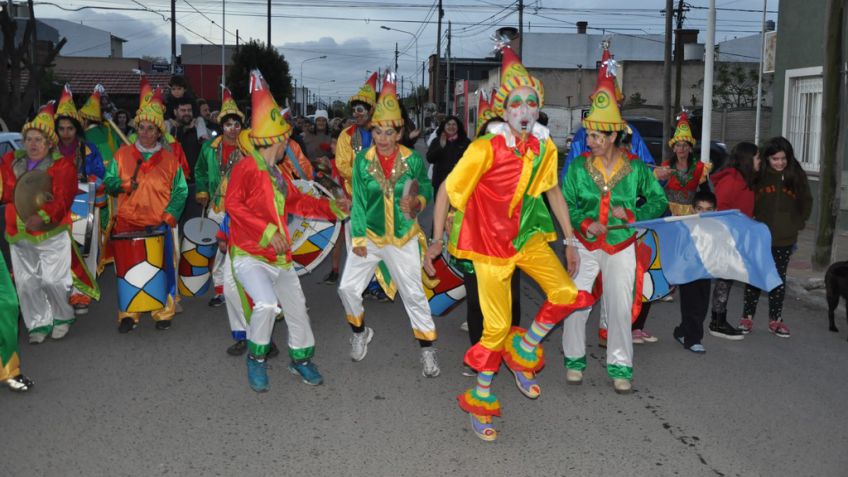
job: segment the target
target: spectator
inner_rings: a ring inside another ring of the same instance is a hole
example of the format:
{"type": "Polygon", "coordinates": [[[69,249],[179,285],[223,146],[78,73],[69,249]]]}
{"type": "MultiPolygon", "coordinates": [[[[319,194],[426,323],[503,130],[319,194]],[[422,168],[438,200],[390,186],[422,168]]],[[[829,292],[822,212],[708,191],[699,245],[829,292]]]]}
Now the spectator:
{"type": "Polygon", "coordinates": [[[310,130],[304,133],[303,138],[306,147],[305,152],[310,161],[314,162],[321,158],[329,159],[332,154],[331,147],[332,139],[329,133],[329,125],[327,111],[323,110],[317,110],[315,114],[315,124],[310,130]]]}
{"type": "Polygon", "coordinates": [[[174,127],[172,134],[182,147],[186,157],[191,176],[186,180],[193,183],[193,172],[200,150],[202,143],[198,137],[193,111],[194,101],[187,96],[183,96],[174,101],[175,106],[172,112],[175,116],[174,127]]]}
{"type": "MultiPolygon", "coordinates": [[[[789,328],[783,323],[782,312],[785,290],[786,273],[790,257],[795,248],[799,231],[804,229],[806,221],[810,215],[813,203],[806,174],[795,157],[792,145],[784,137],[774,137],[766,142],[762,150],[766,159],[757,176],[755,187],[754,219],[766,223],[772,235],[772,253],[782,284],[769,292],[769,331],[780,337],[788,338],[790,334],[789,328]]],[[[745,334],[750,333],[753,326],[753,319],[759,299],[761,290],[748,284],[745,290],[743,317],[738,328],[745,334]]]]}
{"type": "Polygon", "coordinates": [[[165,120],[171,120],[175,117],[173,112],[177,105],[177,101],[185,97],[192,100],[194,99],[194,95],[189,91],[189,87],[185,77],[178,75],[171,76],[169,83],[169,93],[165,100],[165,120]]]}
{"type": "Polygon", "coordinates": [[[123,134],[127,137],[135,131],[130,125],[130,120],[128,112],[124,110],[120,109],[114,114],[115,122],[123,134]]]}
{"type": "Polygon", "coordinates": [[[438,187],[452,170],[470,144],[461,120],[455,116],[449,116],[439,127],[436,132],[438,139],[431,142],[427,153],[427,159],[433,166],[432,182],[435,190],[438,191],[438,187]]]}

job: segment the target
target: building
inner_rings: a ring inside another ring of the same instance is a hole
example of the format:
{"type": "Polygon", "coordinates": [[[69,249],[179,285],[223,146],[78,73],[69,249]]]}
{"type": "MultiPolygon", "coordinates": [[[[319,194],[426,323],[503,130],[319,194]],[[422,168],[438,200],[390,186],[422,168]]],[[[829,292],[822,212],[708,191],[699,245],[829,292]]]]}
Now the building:
{"type": "MultiPolygon", "coordinates": [[[[197,96],[214,102],[219,100],[221,94],[222,74],[222,54],[221,45],[202,44],[182,44],[180,48],[181,53],[180,60],[186,79],[197,96]]],[[[232,59],[236,51],[237,45],[226,45],[224,51],[224,67],[232,66],[232,59]]]]}
{"type": "Polygon", "coordinates": [[[126,40],[116,36],[108,31],[61,19],[45,18],[40,21],[56,29],[59,35],[67,40],[61,52],[62,57],[86,57],[123,58],[123,44],[126,40]]]}

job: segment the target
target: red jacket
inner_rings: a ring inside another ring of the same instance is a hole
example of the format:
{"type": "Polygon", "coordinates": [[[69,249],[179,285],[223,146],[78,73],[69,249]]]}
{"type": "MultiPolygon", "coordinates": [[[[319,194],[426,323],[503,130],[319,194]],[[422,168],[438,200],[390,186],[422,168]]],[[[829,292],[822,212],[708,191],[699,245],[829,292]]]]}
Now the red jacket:
{"type": "MultiPolygon", "coordinates": [[[[53,199],[42,206],[39,211],[40,216],[49,218],[49,223],[58,223],[64,226],[70,224],[70,210],[78,188],[75,163],[68,157],[48,156],[43,160],[53,163],[45,170],[52,180],[52,189],[53,199]]],[[[2,202],[7,204],[5,210],[6,232],[10,242],[14,242],[16,238],[28,238],[38,241],[37,237],[49,233],[52,237],[56,228],[46,232],[40,231],[29,231],[25,229],[23,223],[29,217],[22,217],[19,225],[17,211],[14,205],[14,192],[17,181],[13,165],[17,157],[13,150],[3,155],[0,165],[0,176],[2,176],[2,202]]],[[[18,152],[19,160],[26,161],[26,155],[18,152]]]]}
{"type": "MultiPolygon", "coordinates": [[[[232,170],[225,199],[225,207],[230,219],[229,244],[255,257],[264,259],[272,263],[277,263],[278,257],[269,242],[274,233],[279,232],[290,241],[287,225],[288,214],[334,221],[337,217],[330,205],[330,201],[320,199],[301,193],[293,184],[286,173],[281,174],[285,182],[286,190],[282,209],[278,210],[275,204],[275,187],[263,159],[255,151],[253,156],[246,157],[235,165],[232,170]]],[[[291,250],[286,255],[286,262],[291,262],[291,250]]]]}
{"type": "Polygon", "coordinates": [[[714,185],[715,193],[717,200],[717,210],[726,210],[737,209],[749,217],[753,217],[754,201],[754,194],[753,190],[749,188],[741,173],[734,168],[726,168],[715,173],[711,177],[714,185]]]}

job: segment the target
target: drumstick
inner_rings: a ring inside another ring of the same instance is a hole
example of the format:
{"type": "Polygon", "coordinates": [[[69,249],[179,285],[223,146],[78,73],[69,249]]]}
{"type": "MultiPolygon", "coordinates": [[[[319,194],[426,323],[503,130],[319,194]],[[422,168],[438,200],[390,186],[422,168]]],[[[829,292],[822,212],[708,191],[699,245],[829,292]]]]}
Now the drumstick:
{"type": "Polygon", "coordinates": [[[131,179],[131,188],[127,195],[130,195],[135,189],[134,184],[137,188],[136,178],[137,180],[137,175],[143,162],[143,159],[139,158],[136,163],[136,166],[131,179]]]}

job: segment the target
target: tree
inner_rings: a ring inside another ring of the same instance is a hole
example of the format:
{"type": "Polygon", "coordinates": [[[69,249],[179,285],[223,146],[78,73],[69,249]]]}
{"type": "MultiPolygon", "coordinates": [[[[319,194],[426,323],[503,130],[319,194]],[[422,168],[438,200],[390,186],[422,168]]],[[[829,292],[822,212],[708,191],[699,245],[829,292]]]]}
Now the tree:
{"type": "Polygon", "coordinates": [[[272,94],[279,104],[283,106],[286,98],[291,98],[293,90],[291,83],[292,79],[289,72],[289,66],[283,55],[278,52],[273,46],[270,47],[256,40],[252,40],[246,44],[242,45],[233,57],[233,64],[229,67],[227,77],[227,85],[237,101],[249,99],[249,90],[250,72],[254,69],[259,69],[269,86],[272,94]]]}
{"type": "MultiPolygon", "coordinates": [[[[738,63],[716,63],[713,91],[713,106],[719,108],[733,108],[756,107],[758,77],[756,65],[752,66],[738,63]]],[[[762,98],[766,94],[771,82],[769,78],[763,77],[762,98]]],[[[690,88],[703,90],[703,79],[690,88]]]]}
{"type": "Polygon", "coordinates": [[[634,92],[636,93],[631,94],[628,99],[625,105],[626,106],[636,107],[641,106],[647,103],[647,99],[643,98],[639,92],[634,92]]]}
{"type": "Polygon", "coordinates": [[[36,24],[32,0],[27,0],[29,14],[23,34],[18,43],[16,39],[19,23],[9,15],[9,8],[3,7],[0,11],[0,30],[3,42],[0,52],[0,113],[9,130],[19,130],[26,121],[28,115],[33,109],[47,72],[59,52],[66,42],[64,37],[55,45],[50,44],[45,46],[35,43],[36,24]],[[28,73],[25,84],[22,77],[24,71],[28,73]]]}

